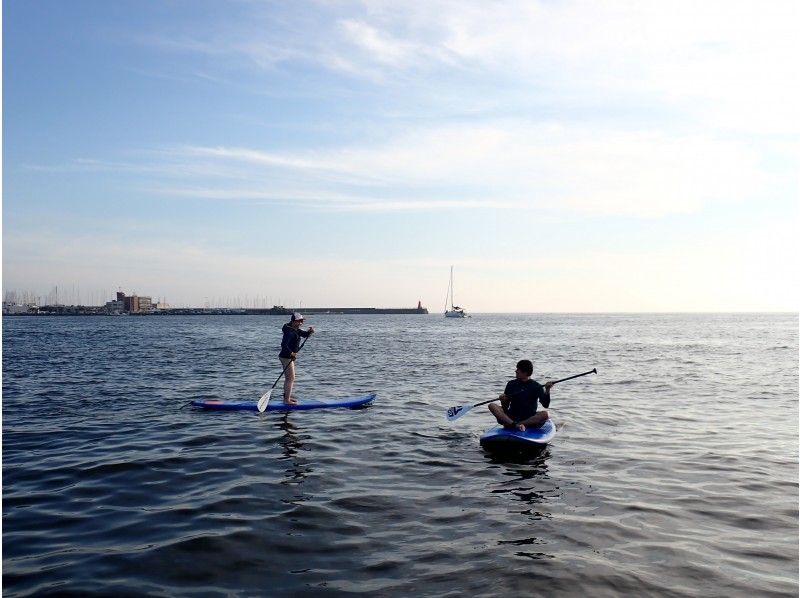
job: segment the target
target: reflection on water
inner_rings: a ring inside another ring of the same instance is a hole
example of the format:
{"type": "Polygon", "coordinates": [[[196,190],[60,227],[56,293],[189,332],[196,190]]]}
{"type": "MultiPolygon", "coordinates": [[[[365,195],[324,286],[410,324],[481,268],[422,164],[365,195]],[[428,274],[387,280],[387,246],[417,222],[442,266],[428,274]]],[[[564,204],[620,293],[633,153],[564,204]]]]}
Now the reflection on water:
{"type": "MultiPolygon", "coordinates": [[[[492,495],[505,495],[510,499],[518,500],[521,504],[511,503],[507,506],[508,512],[518,525],[512,527],[525,532],[522,538],[500,539],[496,542],[498,546],[508,545],[519,547],[541,547],[547,544],[547,540],[531,533],[539,528],[538,524],[543,520],[550,520],[554,517],[547,507],[547,502],[552,494],[552,481],[549,476],[547,462],[550,457],[550,449],[546,446],[536,449],[519,450],[498,454],[489,454],[487,460],[502,469],[503,479],[499,479],[489,490],[492,495]]],[[[513,552],[515,556],[533,559],[554,559],[554,554],[540,550],[522,549],[513,552]]]]}
{"type": "MultiPolygon", "coordinates": [[[[289,465],[284,472],[284,478],[280,483],[284,485],[299,485],[303,483],[307,475],[313,471],[309,461],[300,456],[301,449],[303,449],[303,439],[299,432],[299,427],[289,420],[290,414],[284,412],[274,427],[279,429],[284,433],[277,442],[283,450],[283,456],[279,459],[283,461],[288,461],[289,465]]],[[[296,495],[295,500],[302,500],[302,495],[296,495]]]]}
{"type": "MultiPolygon", "coordinates": [[[[550,448],[548,444],[541,447],[518,449],[511,448],[505,451],[497,451],[491,452],[484,450],[488,461],[494,464],[512,464],[529,465],[533,466],[533,471],[541,471],[546,474],[547,466],[546,462],[550,455],[550,448]]],[[[533,473],[530,475],[537,475],[533,473]]]]}

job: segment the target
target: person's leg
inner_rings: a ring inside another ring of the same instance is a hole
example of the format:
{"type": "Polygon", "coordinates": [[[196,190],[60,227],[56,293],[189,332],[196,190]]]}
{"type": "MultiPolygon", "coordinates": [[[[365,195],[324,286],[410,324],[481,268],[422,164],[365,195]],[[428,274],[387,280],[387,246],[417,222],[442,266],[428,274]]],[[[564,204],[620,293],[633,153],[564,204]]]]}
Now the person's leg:
{"type": "Polygon", "coordinates": [[[495,417],[498,423],[504,426],[509,426],[513,425],[513,421],[505,412],[500,404],[496,403],[491,403],[488,407],[490,411],[495,417]]]}
{"type": "Polygon", "coordinates": [[[528,429],[535,429],[539,428],[544,425],[547,420],[549,419],[549,415],[547,411],[541,410],[533,416],[527,420],[524,427],[528,429]]]}
{"type": "Polygon", "coordinates": [[[293,360],[286,358],[280,358],[282,365],[285,369],[284,378],[284,402],[288,404],[296,404],[296,400],[292,396],[293,385],[295,380],[295,369],[293,360]]]}

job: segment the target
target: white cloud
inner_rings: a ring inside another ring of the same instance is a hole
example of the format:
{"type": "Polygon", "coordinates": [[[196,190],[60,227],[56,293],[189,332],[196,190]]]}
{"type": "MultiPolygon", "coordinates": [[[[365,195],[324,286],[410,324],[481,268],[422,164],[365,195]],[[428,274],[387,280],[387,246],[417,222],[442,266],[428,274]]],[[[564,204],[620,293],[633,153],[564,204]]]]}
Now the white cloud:
{"type": "Polygon", "coordinates": [[[487,4],[483,2],[370,3],[368,11],[358,19],[342,19],[345,30],[362,32],[354,47],[363,48],[362,61],[375,61],[397,68],[420,68],[422,60],[450,66],[456,58],[461,64],[515,72],[584,73],[594,83],[628,81],[635,84],[644,75],[647,84],[682,93],[688,88],[674,83],[686,80],[689,90],[703,85],[701,78],[680,76],[688,69],[691,74],[702,72],[713,76],[706,88],[717,88],[719,81],[744,72],[761,82],[782,83],[772,72],[790,67],[798,41],[795,35],[800,9],[795,1],[787,0],[765,4],[753,1],[709,1],[701,4],[688,0],[665,3],[654,0],[607,3],[572,1],[554,3],[510,0],[487,4]]]}
{"type": "Polygon", "coordinates": [[[370,56],[371,60],[390,67],[403,67],[408,66],[410,60],[417,57],[418,49],[412,44],[392,37],[385,32],[380,31],[363,22],[351,19],[344,19],[340,23],[345,35],[349,39],[357,46],[361,47],[370,56]]]}
{"type": "Polygon", "coordinates": [[[363,5],[319,3],[291,7],[285,13],[254,4],[246,22],[218,24],[204,38],[179,32],[152,42],[164,48],[218,56],[242,57],[270,70],[282,64],[311,64],[385,83],[399,78],[404,84],[413,73],[436,77],[461,73],[506,82],[506,86],[532,89],[556,91],[563,98],[589,94],[596,99],[614,96],[648,96],[654,102],[681,102],[722,126],[778,132],[798,129],[796,106],[800,103],[793,63],[800,49],[796,28],[800,18],[800,5],[793,0],[775,0],[766,4],[752,0],[672,1],[647,0],[607,3],[584,1],[548,2],[509,0],[496,2],[433,0],[426,2],[370,2],[363,5]]]}
{"type": "Polygon", "coordinates": [[[381,145],[367,145],[289,153],[267,152],[241,147],[188,147],[171,152],[168,159],[176,161],[176,172],[198,173],[237,172],[236,179],[245,181],[244,185],[206,176],[200,184],[187,177],[187,185],[160,185],[162,193],[186,196],[304,202],[310,207],[364,210],[414,210],[511,206],[590,214],[616,214],[645,217],[695,212],[712,203],[747,201],[767,194],[774,182],[760,167],[758,154],[743,144],[702,135],[671,135],[656,131],[616,131],[514,122],[491,125],[447,126],[409,131],[381,145]]]}
{"type": "Polygon", "coordinates": [[[561,110],[574,105],[617,106],[620,110],[633,104],[651,112],[675,111],[695,125],[759,134],[797,134],[800,130],[800,86],[795,75],[800,39],[796,32],[800,16],[800,3],[793,0],[754,1],[633,0],[617,2],[501,0],[497,2],[434,0],[427,2],[309,3],[278,9],[273,5],[252,4],[246,19],[223,21],[202,34],[178,30],[150,42],[163,49],[203,54],[218,59],[217,67],[229,60],[239,67],[242,59],[271,72],[277,68],[302,69],[311,65],[378,84],[397,91],[413,86],[420,100],[432,103],[443,90],[473,90],[482,84],[481,94],[462,93],[464,107],[504,101],[510,95],[526,97],[529,103],[544,100],[561,110]]]}
{"type": "Polygon", "coordinates": [[[178,30],[150,42],[162,49],[213,56],[217,69],[233,62],[239,74],[242,59],[267,71],[304,69],[313,65],[350,78],[363,78],[392,91],[393,100],[412,87],[417,105],[435,103],[442,94],[460,93],[462,108],[501,106],[512,96],[525,106],[545,104],[563,113],[573,106],[613,107],[620,112],[635,106],[640,112],[681,114],[682,126],[713,128],[762,135],[795,135],[800,132],[800,84],[797,80],[795,58],[800,52],[800,3],[793,0],[674,1],[644,0],[615,2],[502,0],[497,2],[434,0],[427,2],[309,3],[278,9],[253,3],[246,19],[223,21],[202,34],[178,30]]]}

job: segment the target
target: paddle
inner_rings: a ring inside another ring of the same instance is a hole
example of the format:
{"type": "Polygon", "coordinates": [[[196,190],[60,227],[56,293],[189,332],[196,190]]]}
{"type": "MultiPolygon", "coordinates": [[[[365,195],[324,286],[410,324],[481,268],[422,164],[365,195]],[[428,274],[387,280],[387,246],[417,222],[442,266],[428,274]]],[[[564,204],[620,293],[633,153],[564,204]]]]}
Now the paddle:
{"type": "MultiPolygon", "coordinates": [[[[272,386],[270,390],[263,394],[258,401],[257,406],[258,411],[262,413],[266,410],[267,405],[271,397],[271,395],[278,382],[284,374],[289,365],[293,362],[291,360],[283,369],[281,373],[272,386]]],[[[297,352],[301,350],[310,336],[307,336],[301,344],[297,352]]]]}
{"type": "MultiPolygon", "coordinates": [[[[447,419],[450,421],[454,421],[464,415],[475,407],[487,404],[498,400],[497,398],[481,402],[471,405],[450,407],[447,411],[447,419]]],[[[593,373],[597,373],[596,369],[579,374],[578,374],[552,382],[555,384],[593,373]]]]}

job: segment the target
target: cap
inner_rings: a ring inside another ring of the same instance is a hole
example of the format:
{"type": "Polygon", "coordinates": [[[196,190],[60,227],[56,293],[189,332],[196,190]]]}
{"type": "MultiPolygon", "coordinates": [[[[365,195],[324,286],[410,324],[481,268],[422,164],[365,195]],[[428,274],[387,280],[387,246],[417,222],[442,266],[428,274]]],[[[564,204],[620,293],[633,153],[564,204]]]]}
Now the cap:
{"type": "Polygon", "coordinates": [[[304,318],[302,314],[298,312],[294,312],[291,317],[292,322],[293,321],[304,321],[304,318]]]}

